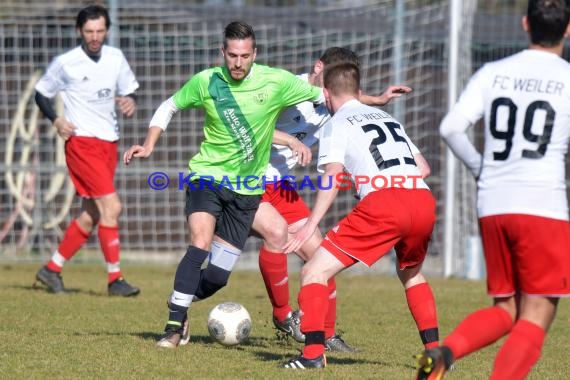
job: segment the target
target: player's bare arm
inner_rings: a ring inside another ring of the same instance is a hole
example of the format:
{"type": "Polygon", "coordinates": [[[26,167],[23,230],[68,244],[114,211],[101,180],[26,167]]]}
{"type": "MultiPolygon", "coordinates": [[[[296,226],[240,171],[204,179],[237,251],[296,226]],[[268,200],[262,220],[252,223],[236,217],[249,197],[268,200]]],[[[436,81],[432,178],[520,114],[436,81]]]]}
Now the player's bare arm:
{"type": "Polygon", "coordinates": [[[123,156],[123,160],[124,164],[128,165],[133,157],[142,158],[148,158],[151,154],[154,149],[156,143],[160,137],[163,131],[162,127],[151,126],[148,131],[145,141],[143,145],[133,145],[125,152],[123,156]]]}
{"type": "Polygon", "coordinates": [[[130,96],[119,96],[121,97],[116,97],[116,101],[117,105],[118,106],[121,113],[127,117],[131,117],[134,113],[136,109],[136,102],[134,98],[130,96]]]}
{"type": "Polygon", "coordinates": [[[390,85],[382,94],[375,96],[362,93],[360,96],[360,101],[365,104],[373,106],[383,106],[389,103],[392,99],[400,97],[404,94],[412,93],[412,88],[404,85],[390,85]]]}
{"type": "Polygon", "coordinates": [[[143,145],[134,145],[126,151],[123,157],[123,161],[127,166],[133,157],[142,158],[148,158],[151,154],[157,141],[170,122],[173,115],[179,111],[174,102],[173,97],[170,98],[161,103],[161,104],[155,112],[150,122],[150,126],[145,141],[143,145]]]}
{"type": "Polygon", "coordinates": [[[311,149],[304,144],[304,143],[293,136],[278,130],[275,130],[272,142],[275,144],[287,146],[292,150],[293,157],[297,157],[297,161],[302,167],[310,164],[312,158],[312,154],[311,149]]]}
{"type": "Polygon", "coordinates": [[[427,178],[431,173],[431,169],[428,162],[427,161],[424,156],[420,153],[416,153],[413,157],[420,172],[423,179],[427,178]]]}
{"type": "Polygon", "coordinates": [[[286,253],[297,251],[314,233],[338,193],[338,186],[337,175],[343,171],[344,167],[341,163],[327,163],[323,178],[323,186],[329,190],[319,189],[318,191],[315,204],[308,219],[305,224],[301,226],[295,231],[291,230],[291,238],[285,246],[283,251],[286,253]]]}

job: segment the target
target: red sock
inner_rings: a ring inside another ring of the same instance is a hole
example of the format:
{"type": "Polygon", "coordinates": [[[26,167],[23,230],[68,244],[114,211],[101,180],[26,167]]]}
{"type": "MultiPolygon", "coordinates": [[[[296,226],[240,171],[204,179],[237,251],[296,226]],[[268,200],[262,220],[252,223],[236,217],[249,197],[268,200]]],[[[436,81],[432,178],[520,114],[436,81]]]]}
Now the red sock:
{"type": "MultiPolygon", "coordinates": [[[[301,314],[301,331],[306,334],[316,332],[320,332],[324,338],[324,324],[325,316],[327,312],[329,300],[329,290],[327,286],[315,283],[312,283],[301,287],[298,298],[301,314]]],[[[314,359],[324,353],[324,339],[323,342],[306,342],[303,351],[303,357],[310,359],[314,359]]]]}
{"type": "Polygon", "coordinates": [[[273,252],[268,250],[263,246],[259,253],[259,266],[265,286],[273,308],[273,316],[282,322],[292,310],[289,301],[289,287],[287,261],[287,255],[280,252],[273,252]]]}
{"type": "Polygon", "coordinates": [[[98,230],[98,236],[100,244],[102,250],[107,264],[108,278],[108,284],[123,276],[122,275],[120,269],[120,249],[119,230],[118,226],[111,227],[107,226],[99,225],[98,230]]]}
{"type": "Polygon", "coordinates": [[[443,344],[451,349],[455,361],[467,355],[491,344],[508,333],[512,328],[514,323],[508,312],[500,307],[495,306],[479,310],[467,316],[453,331],[449,336],[445,338],[443,344]]]}
{"type": "Polygon", "coordinates": [[[503,379],[525,379],[534,365],[539,360],[546,333],[540,326],[525,320],[519,320],[515,324],[496,356],[492,373],[490,379],[496,380],[503,379]]]}
{"type": "Polygon", "coordinates": [[[424,282],[406,289],[406,297],[409,309],[415,321],[423,343],[426,349],[432,348],[438,345],[439,338],[438,325],[435,301],[432,291],[428,283],[424,282]]]}
{"type": "Polygon", "coordinates": [[[61,272],[64,262],[72,258],[87,240],[90,234],[82,230],[75,218],[70,224],[66,230],[57,251],[53,254],[51,259],[46,266],[50,270],[56,272],[61,272]]]}
{"type": "Polygon", "coordinates": [[[328,297],[328,309],[326,314],[324,323],[325,339],[330,338],[335,335],[336,315],[336,285],[335,276],[329,279],[327,286],[329,294],[328,297]]]}

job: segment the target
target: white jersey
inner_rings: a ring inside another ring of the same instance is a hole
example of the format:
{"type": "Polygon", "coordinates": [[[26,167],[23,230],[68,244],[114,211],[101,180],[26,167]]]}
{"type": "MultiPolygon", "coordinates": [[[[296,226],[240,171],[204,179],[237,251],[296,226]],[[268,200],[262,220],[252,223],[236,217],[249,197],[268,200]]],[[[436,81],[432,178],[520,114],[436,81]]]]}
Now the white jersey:
{"type": "Polygon", "coordinates": [[[473,76],[452,112],[459,112],[473,124],[484,116],[485,128],[485,142],[480,175],[478,181],[478,211],[480,217],[491,215],[516,213],[542,216],[557,219],[568,220],[568,210],[565,180],[565,159],[570,133],[570,65],[556,54],[535,50],[525,50],[501,60],[486,64],[473,76]]]}
{"type": "Polygon", "coordinates": [[[327,163],[342,163],[354,180],[360,175],[360,184],[356,190],[361,199],[371,192],[385,188],[429,189],[421,177],[421,173],[413,158],[417,151],[401,125],[389,114],[376,108],[365,105],[356,100],[350,100],[340,107],[328,123],[321,129],[319,146],[318,171],[322,173],[327,163]]]}
{"type": "Polygon", "coordinates": [[[56,57],[34,88],[45,97],[52,98],[60,92],[64,105],[65,118],[76,127],[75,135],[80,136],[94,137],[108,141],[116,141],[119,137],[117,118],[115,110],[115,96],[124,96],[135,92],[139,85],[132,71],[121,50],[103,45],[100,59],[96,62],[89,58],[80,46],[56,57]]]}
{"type": "MultiPolygon", "coordinates": [[[[324,104],[316,104],[306,101],[286,109],[282,112],[276,124],[276,129],[296,137],[306,145],[310,147],[318,141],[318,130],[330,119],[330,115],[324,104]]],[[[285,176],[289,175],[289,171],[297,165],[297,159],[294,157],[290,148],[286,146],[273,144],[270,155],[270,161],[265,175],[268,181],[278,180],[285,176]]],[[[308,82],[308,73],[297,76],[302,79],[308,82]]]]}

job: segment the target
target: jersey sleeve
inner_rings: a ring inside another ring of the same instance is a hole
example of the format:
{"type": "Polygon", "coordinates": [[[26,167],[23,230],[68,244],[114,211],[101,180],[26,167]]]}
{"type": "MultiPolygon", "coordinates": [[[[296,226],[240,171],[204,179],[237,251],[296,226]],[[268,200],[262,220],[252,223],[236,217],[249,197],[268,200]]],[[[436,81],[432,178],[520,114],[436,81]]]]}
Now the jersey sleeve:
{"type": "Polygon", "coordinates": [[[406,135],[407,141],[412,155],[415,155],[421,153],[419,149],[407,135],[406,133],[406,135]]]}
{"type": "Polygon", "coordinates": [[[139,84],[136,79],[135,75],[123,54],[121,52],[120,57],[121,62],[120,63],[119,75],[117,85],[117,93],[121,96],[123,96],[134,93],[139,87],[139,84]]]}
{"type": "Polygon", "coordinates": [[[65,84],[60,74],[62,69],[61,61],[56,57],[49,65],[46,71],[36,84],[35,87],[36,91],[40,92],[44,97],[51,98],[55,97],[60,90],[63,89],[65,84]]]}
{"type": "Polygon", "coordinates": [[[295,75],[285,70],[281,70],[281,83],[283,83],[282,92],[282,98],[285,105],[289,107],[304,101],[310,101],[316,103],[324,103],[324,97],[322,89],[312,85],[295,75]]]}
{"type": "Polygon", "coordinates": [[[484,66],[476,72],[471,78],[454,106],[454,111],[460,113],[468,119],[473,124],[483,117],[485,108],[484,97],[484,92],[482,85],[484,79],[486,75],[486,66],[484,66]]]}
{"type": "Polygon", "coordinates": [[[477,150],[469,138],[466,131],[472,124],[463,113],[454,107],[443,119],[440,126],[440,133],[446,143],[453,152],[467,167],[476,179],[479,175],[481,170],[482,160],[482,156],[477,150]]]}
{"type": "Polygon", "coordinates": [[[205,72],[200,72],[189,79],[173,96],[173,100],[176,107],[180,110],[191,108],[200,107],[204,101],[204,87],[207,91],[207,77],[205,72]]]}
{"type": "Polygon", "coordinates": [[[346,129],[338,126],[335,129],[333,121],[329,121],[320,129],[319,150],[317,166],[317,171],[321,173],[325,171],[327,163],[338,163],[345,164],[345,159],[346,145],[348,140],[346,134],[346,129]]]}

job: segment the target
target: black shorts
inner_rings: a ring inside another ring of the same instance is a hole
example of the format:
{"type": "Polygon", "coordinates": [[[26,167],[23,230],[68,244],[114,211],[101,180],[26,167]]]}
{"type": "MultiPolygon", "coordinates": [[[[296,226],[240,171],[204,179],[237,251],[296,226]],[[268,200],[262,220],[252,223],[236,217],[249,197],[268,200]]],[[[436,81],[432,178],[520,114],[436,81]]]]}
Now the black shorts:
{"type": "Polygon", "coordinates": [[[236,193],[224,187],[199,189],[191,190],[187,186],[186,193],[186,202],[185,211],[187,217],[194,212],[206,212],[216,217],[215,234],[239,249],[242,250],[249,235],[252,224],[261,199],[261,195],[245,195],[236,193]]]}

